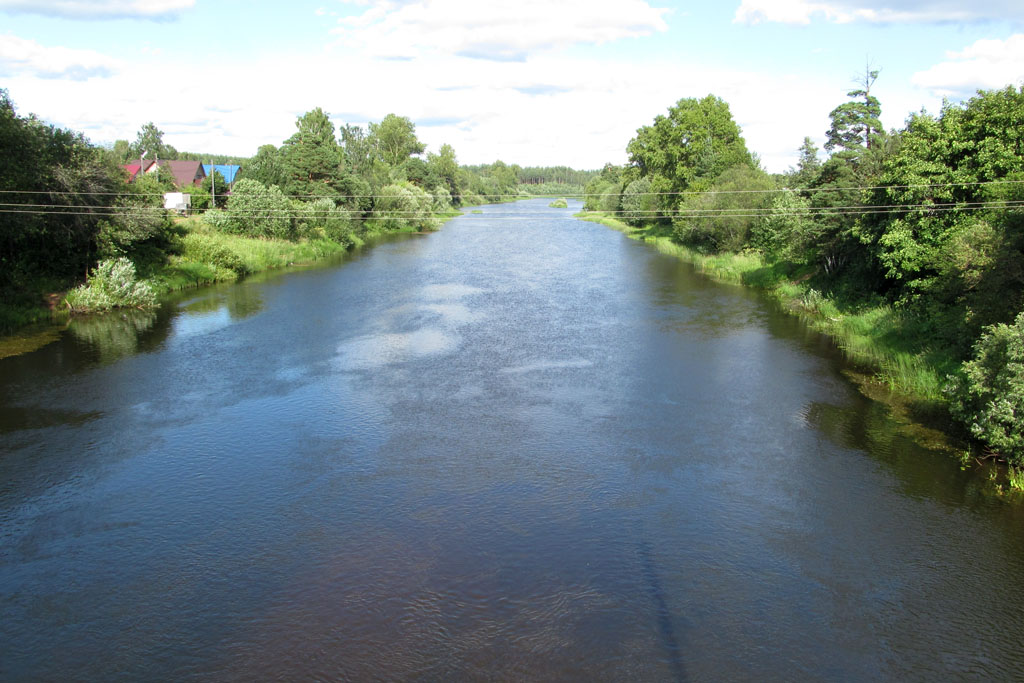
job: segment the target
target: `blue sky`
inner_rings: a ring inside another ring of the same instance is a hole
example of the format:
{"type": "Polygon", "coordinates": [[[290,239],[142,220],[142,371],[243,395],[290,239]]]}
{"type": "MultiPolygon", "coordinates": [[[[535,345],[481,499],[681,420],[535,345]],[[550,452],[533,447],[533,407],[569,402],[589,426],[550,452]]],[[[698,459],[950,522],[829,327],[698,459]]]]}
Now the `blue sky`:
{"type": "Polygon", "coordinates": [[[646,0],[519,0],[513,4],[473,0],[330,0],[263,3],[217,0],[0,0],[0,82],[23,114],[31,112],[52,123],[82,131],[96,143],[134,138],[141,125],[152,120],[177,149],[251,156],[261,144],[279,144],[293,132],[296,115],[320,105],[339,123],[363,125],[393,112],[411,118],[430,151],[451,143],[461,163],[505,162],[590,168],[626,161],[625,146],[636,131],[681,98],[715,94],[728,101],[749,145],[769,171],[782,171],[792,165],[805,134],[822,144],[830,110],[843,101],[867,62],[882,72],[875,86],[887,127],[900,127],[909,113],[923,109],[937,113],[944,96],[957,102],[980,89],[1024,84],[1024,4],[1017,0],[950,2],[943,0],[733,0],[719,3],[646,0]]]}

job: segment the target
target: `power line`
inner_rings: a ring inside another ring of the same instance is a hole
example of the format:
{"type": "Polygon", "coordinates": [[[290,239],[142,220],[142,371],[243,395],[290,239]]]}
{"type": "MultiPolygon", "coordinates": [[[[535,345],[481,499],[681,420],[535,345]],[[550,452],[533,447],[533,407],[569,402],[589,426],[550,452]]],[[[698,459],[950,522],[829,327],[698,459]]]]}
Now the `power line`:
{"type": "MultiPolygon", "coordinates": [[[[837,187],[799,188],[781,188],[762,190],[731,190],[675,191],[633,193],[629,196],[694,196],[740,194],[771,194],[788,192],[799,193],[839,192],[898,189],[959,188],[999,185],[1017,185],[1024,184],[1024,180],[994,180],[988,181],[931,183],[892,185],[864,185],[837,187]]],[[[164,193],[100,192],[74,191],[19,190],[0,190],[0,194],[30,194],[143,197],[162,197],[164,193]]],[[[620,196],[622,192],[590,193],[584,192],[578,193],[562,193],[531,195],[520,193],[497,194],[487,193],[481,196],[494,199],[516,199],[575,198],[620,196]]],[[[319,194],[284,195],[289,198],[302,199],[330,199],[334,200],[391,198],[395,196],[391,194],[326,195],[319,194]]]]}

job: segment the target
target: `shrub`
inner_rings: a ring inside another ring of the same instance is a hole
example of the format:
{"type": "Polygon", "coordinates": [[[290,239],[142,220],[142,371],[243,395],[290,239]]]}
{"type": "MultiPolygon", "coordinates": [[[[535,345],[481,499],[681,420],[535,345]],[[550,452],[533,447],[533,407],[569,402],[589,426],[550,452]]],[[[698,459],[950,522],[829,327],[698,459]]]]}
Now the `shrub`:
{"type": "Polygon", "coordinates": [[[973,435],[983,441],[1013,464],[1024,464],[1024,311],[1012,325],[1001,324],[989,326],[975,345],[973,359],[964,363],[959,376],[953,377],[947,390],[951,394],[953,411],[968,427],[973,435]]]}
{"type": "Polygon", "coordinates": [[[294,213],[297,217],[296,224],[296,232],[298,236],[308,239],[327,239],[349,247],[353,242],[353,231],[348,211],[338,207],[331,198],[319,198],[311,202],[305,203],[297,201],[293,202],[294,213]]]}
{"type": "Polygon", "coordinates": [[[659,213],[659,196],[653,193],[651,179],[643,177],[628,184],[623,191],[622,198],[623,220],[631,225],[637,226],[643,223],[654,221],[659,213]]]}
{"type": "Polygon", "coordinates": [[[379,226],[385,230],[398,230],[406,227],[418,230],[436,230],[437,224],[432,216],[431,209],[433,197],[417,187],[406,183],[389,185],[382,188],[376,202],[373,215],[379,226]]]}
{"type": "Polygon", "coordinates": [[[219,242],[216,237],[195,233],[190,233],[181,239],[183,249],[182,256],[186,259],[193,262],[207,264],[230,270],[240,275],[248,274],[249,269],[241,256],[219,242]]]}
{"type": "Polygon", "coordinates": [[[553,201],[549,203],[549,208],[568,208],[568,204],[566,198],[561,198],[553,201]]]}
{"type": "Polygon", "coordinates": [[[100,261],[86,284],[80,286],[68,294],[65,301],[73,312],[98,312],[120,307],[133,307],[144,308],[156,305],[156,294],[148,283],[137,280],[134,264],[126,257],[100,261]]]}
{"type": "Polygon", "coordinates": [[[291,215],[292,209],[288,200],[277,186],[267,187],[257,181],[249,179],[242,179],[236,182],[227,203],[227,208],[222,214],[217,212],[208,213],[208,224],[221,231],[253,237],[267,237],[281,239],[289,239],[293,233],[291,215]]]}

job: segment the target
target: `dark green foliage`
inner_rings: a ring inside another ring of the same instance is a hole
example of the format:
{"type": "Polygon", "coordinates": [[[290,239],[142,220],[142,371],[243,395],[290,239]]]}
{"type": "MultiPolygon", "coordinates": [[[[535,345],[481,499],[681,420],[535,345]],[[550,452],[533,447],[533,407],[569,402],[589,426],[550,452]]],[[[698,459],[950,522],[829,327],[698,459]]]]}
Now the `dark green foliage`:
{"type": "Polygon", "coordinates": [[[679,204],[680,213],[673,218],[674,231],[678,241],[695,246],[703,251],[741,251],[748,243],[752,228],[756,223],[759,216],[771,202],[775,184],[770,175],[744,164],[727,169],[714,181],[708,192],[685,196],[679,204]]]}
{"type": "Polygon", "coordinates": [[[339,194],[339,182],[343,174],[343,153],[334,136],[334,127],[327,114],[319,107],[299,117],[296,122],[297,132],[283,144],[280,151],[281,163],[285,180],[283,190],[289,195],[302,198],[315,197],[333,197],[339,194]]]}
{"type": "Polygon", "coordinates": [[[860,83],[861,87],[847,93],[851,100],[836,107],[830,114],[832,124],[827,134],[826,150],[837,154],[855,155],[872,146],[875,137],[885,132],[880,122],[881,108],[879,100],[871,94],[870,90],[880,71],[867,69],[860,83]]]}
{"type": "Polygon", "coordinates": [[[962,373],[951,382],[950,391],[955,414],[966,424],[974,435],[1012,463],[1018,465],[1024,464],[1024,313],[1020,313],[1012,325],[1000,324],[987,328],[975,346],[973,358],[963,365],[962,373]]]}
{"type": "MultiPolygon", "coordinates": [[[[227,203],[229,189],[226,181],[221,172],[215,169],[211,169],[211,173],[203,180],[200,186],[202,193],[206,195],[207,199],[207,207],[213,200],[215,204],[215,208],[224,208],[227,203]]],[[[193,209],[201,208],[193,205],[193,209]]]]}
{"type": "Polygon", "coordinates": [[[283,162],[279,151],[272,143],[260,147],[255,156],[243,164],[235,180],[246,178],[257,181],[268,187],[272,185],[283,186],[287,178],[283,162]]]}
{"type": "Polygon", "coordinates": [[[112,194],[124,190],[123,172],[110,158],[91,147],[81,135],[45,124],[33,116],[18,116],[5,90],[0,90],[0,186],[4,202],[15,206],[13,211],[0,213],[0,296],[12,297],[15,290],[34,287],[44,281],[59,285],[84,276],[96,259],[96,241],[104,221],[115,224],[119,219],[103,208],[111,202],[112,194]]]}

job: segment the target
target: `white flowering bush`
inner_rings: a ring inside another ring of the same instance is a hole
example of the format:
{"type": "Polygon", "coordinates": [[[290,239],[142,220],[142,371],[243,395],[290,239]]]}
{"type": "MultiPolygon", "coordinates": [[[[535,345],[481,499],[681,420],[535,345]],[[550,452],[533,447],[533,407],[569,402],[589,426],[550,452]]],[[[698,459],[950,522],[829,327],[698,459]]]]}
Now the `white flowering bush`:
{"type": "Polygon", "coordinates": [[[99,312],[121,307],[145,308],[154,306],[158,298],[149,283],[137,279],[134,265],[126,256],[102,261],[98,264],[86,283],[73,290],[66,296],[65,302],[73,312],[99,312]]]}

